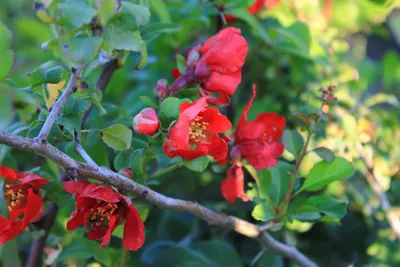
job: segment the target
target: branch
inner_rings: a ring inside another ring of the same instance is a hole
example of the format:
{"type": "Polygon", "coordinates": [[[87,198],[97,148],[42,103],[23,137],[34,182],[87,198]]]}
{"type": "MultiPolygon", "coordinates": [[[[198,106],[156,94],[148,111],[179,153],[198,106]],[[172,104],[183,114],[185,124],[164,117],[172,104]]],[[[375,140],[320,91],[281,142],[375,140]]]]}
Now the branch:
{"type": "Polygon", "coordinates": [[[276,240],[267,233],[260,231],[258,226],[238,218],[218,213],[204,207],[197,203],[167,197],[156,192],[149,188],[136,183],[135,182],[104,167],[92,166],[75,160],[46,142],[44,143],[18,136],[5,132],[0,132],[0,144],[4,144],[21,150],[38,154],[54,162],[66,170],[72,168],[76,170],[79,176],[91,178],[98,180],[132,194],[134,196],[142,199],[160,208],[189,213],[207,222],[211,225],[219,226],[231,229],[245,236],[252,238],[257,238],[269,249],[296,262],[302,266],[309,266],[313,267],[318,266],[295,248],[282,243],[276,240]]]}
{"type": "Polygon", "coordinates": [[[84,149],[81,144],[77,143],[76,146],[75,152],[76,152],[84,159],[86,163],[92,166],[97,166],[97,165],[94,161],[87,153],[84,149]]]}
{"type": "Polygon", "coordinates": [[[393,230],[396,235],[397,239],[400,240],[400,218],[392,211],[392,207],[390,202],[384,190],[377,180],[373,174],[372,165],[373,167],[373,162],[369,163],[366,156],[364,148],[360,143],[357,145],[360,157],[365,166],[366,166],[367,172],[364,174],[368,183],[375,194],[379,198],[382,210],[383,210],[387,220],[390,226],[393,230]]]}
{"type": "Polygon", "coordinates": [[[66,88],[59,99],[57,99],[52,108],[50,113],[45,122],[40,132],[37,137],[37,140],[39,140],[42,142],[46,142],[48,136],[51,129],[60,113],[62,108],[66,103],[68,99],[72,94],[74,92],[74,88],[76,88],[76,86],[77,80],[83,68],[83,66],[79,66],[78,68],[72,68],[72,73],[70,79],[66,88]]]}

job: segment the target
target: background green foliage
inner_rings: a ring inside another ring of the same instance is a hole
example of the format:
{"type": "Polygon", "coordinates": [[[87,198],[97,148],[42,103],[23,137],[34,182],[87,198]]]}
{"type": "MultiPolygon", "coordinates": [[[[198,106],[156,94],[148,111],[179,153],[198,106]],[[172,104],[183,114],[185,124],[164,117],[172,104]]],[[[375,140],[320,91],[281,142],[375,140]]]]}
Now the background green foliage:
{"type": "MultiPolygon", "coordinates": [[[[176,116],[180,99],[170,98],[159,107],[152,91],[159,79],[174,81],[169,71],[182,65],[182,57],[190,48],[203,42],[217,31],[216,21],[219,15],[212,1],[192,0],[159,0],[123,1],[111,0],[42,0],[34,4],[29,0],[3,0],[0,5],[0,128],[22,136],[35,137],[43,125],[47,112],[69,78],[69,69],[78,64],[89,64],[84,73],[84,81],[64,108],[48,140],[81,161],[71,141],[78,138],[96,163],[117,170],[126,167],[135,169],[135,181],[145,183],[156,191],[169,196],[198,202],[208,207],[258,223],[274,219],[272,208],[279,209],[289,183],[289,171],[293,168],[295,156],[299,156],[309,120],[300,114],[316,113],[320,106],[318,87],[334,84],[338,104],[326,111],[324,126],[320,127],[310,147],[319,148],[307,154],[298,174],[308,177],[302,187],[295,185],[301,192],[288,207],[290,220],[272,232],[276,238],[295,244],[302,251],[323,266],[398,266],[400,262],[396,238],[380,206],[380,202],[365,179],[366,167],[360,156],[365,158],[372,173],[384,189],[398,217],[400,196],[400,105],[399,101],[400,71],[400,16],[397,1],[333,0],[332,16],[328,22],[323,12],[324,1],[289,0],[272,9],[263,9],[256,18],[244,11],[252,1],[234,0],[213,1],[226,5],[226,12],[240,18],[233,26],[239,27],[249,43],[249,53],[243,71],[243,81],[232,100],[233,106],[223,111],[235,122],[249,97],[252,83],[258,84],[258,94],[249,116],[251,120],[260,112],[273,111],[287,118],[288,126],[283,138],[287,150],[276,167],[257,173],[259,185],[253,183],[251,167],[246,173],[247,189],[254,202],[237,201],[234,205],[227,204],[221,196],[220,186],[226,171],[206,157],[186,163],[179,159],[169,160],[162,152],[160,140],[144,138],[132,133],[132,118],[145,106],[160,108],[161,123],[165,129],[176,116]],[[117,70],[103,94],[95,85],[106,58],[117,58],[124,67],[117,70]],[[83,128],[81,124],[83,114],[91,104],[95,106],[83,128]]],[[[146,226],[146,243],[142,249],[128,255],[128,266],[248,266],[260,249],[257,242],[219,228],[213,228],[191,215],[159,210],[143,202],[135,201],[146,226]]],[[[74,204],[69,195],[63,193],[57,181],[61,171],[53,162],[0,145],[0,163],[17,169],[35,172],[54,182],[48,184],[46,199],[59,203],[60,211],[47,245],[61,250],[55,266],[118,266],[121,257],[120,240],[123,230],[118,228],[109,247],[100,250],[97,243],[83,238],[83,229],[72,232],[66,231],[65,224],[74,204]]],[[[19,266],[18,260],[26,259],[32,239],[41,235],[40,231],[27,232],[0,248],[1,266],[19,266]]],[[[265,253],[255,266],[293,266],[288,261],[279,256],[265,253]]],[[[192,98],[189,89],[184,97],[192,98]]]]}

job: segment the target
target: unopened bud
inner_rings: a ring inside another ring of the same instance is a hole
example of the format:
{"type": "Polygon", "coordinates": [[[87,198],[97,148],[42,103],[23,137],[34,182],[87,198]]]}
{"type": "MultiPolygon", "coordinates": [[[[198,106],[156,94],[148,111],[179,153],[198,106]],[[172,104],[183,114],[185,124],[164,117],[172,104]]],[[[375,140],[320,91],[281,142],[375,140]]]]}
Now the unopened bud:
{"type": "Polygon", "coordinates": [[[237,161],[241,160],[241,156],[242,157],[240,149],[236,146],[234,146],[231,151],[230,154],[232,160],[237,161]]]}
{"type": "Polygon", "coordinates": [[[157,86],[154,88],[154,92],[156,93],[160,100],[168,96],[169,92],[168,83],[165,79],[161,79],[157,82],[157,86]]]}
{"type": "Polygon", "coordinates": [[[119,174],[123,176],[127,177],[131,179],[132,177],[132,169],[128,168],[123,168],[119,170],[119,174]]]}
{"type": "Polygon", "coordinates": [[[200,46],[199,46],[192,48],[188,53],[187,66],[190,68],[194,66],[198,61],[200,59],[200,55],[199,50],[200,50],[200,46]]]}
{"type": "Polygon", "coordinates": [[[138,134],[141,134],[149,136],[154,135],[158,130],[160,126],[160,121],[155,110],[152,108],[144,108],[141,112],[134,117],[133,124],[134,131],[138,134]]]}
{"type": "Polygon", "coordinates": [[[194,75],[197,80],[200,80],[208,78],[210,75],[210,70],[206,62],[202,61],[199,61],[196,65],[194,71],[194,75]]]}

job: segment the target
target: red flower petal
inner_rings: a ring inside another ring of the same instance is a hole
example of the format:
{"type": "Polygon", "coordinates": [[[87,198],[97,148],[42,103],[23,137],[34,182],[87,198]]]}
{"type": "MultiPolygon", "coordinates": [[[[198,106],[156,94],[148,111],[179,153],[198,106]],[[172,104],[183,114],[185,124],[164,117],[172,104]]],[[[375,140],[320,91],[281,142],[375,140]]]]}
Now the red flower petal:
{"type": "Polygon", "coordinates": [[[84,213],[82,212],[74,211],[71,215],[68,221],[66,226],[67,230],[73,230],[77,228],[81,225],[84,224],[84,213]]]}
{"type": "Polygon", "coordinates": [[[64,188],[68,193],[72,194],[81,193],[88,184],[90,184],[90,183],[86,181],[81,181],[81,180],[79,181],[67,181],[63,183],[64,187],[64,188]]]}
{"type": "Polygon", "coordinates": [[[208,152],[205,153],[213,157],[217,161],[225,159],[227,155],[228,149],[226,142],[216,134],[212,134],[211,138],[207,144],[200,143],[198,147],[199,150],[203,150],[208,152]]]}
{"type": "Polygon", "coordinates": [[[239,71],[243,65],[246,57],[247,56],[248,46],[246,39],[241,35],[241,30],[233,27],[229,27],[220,31],[219,33],[212,37],[204,44],[200,50],[202,56],[201,61],[205,61],[211,70],[216,72],[225,73],[231,73],[239,71]]]}
{"type": "Polygon", "coordinates": [[[104,186],[99,184],[91,183],[85,189],[80,195],[79,197],[82,198],[92,198],[100,200],[107,202],[110,202],[115,203],[120,201],[121,195],[112,188],[107,186],[104,186]]]}
{"type": "Polygon", "coordinates": [[[178,68],[174,68],[171,72],[171,76],[175,78],[179,78],[181,75],[182,77],[182,75],[179,70],[178,68]]]}
{"type": "Polygon", "coordinates": [[[192,103],[185,102],[181,104],[180,109],[180,111],[181,113],[179,118],[184,117],[189,121],[191,121],[203,110],[207,107],[207,99],[204,97],[203,97],[192,103]]]}
{"type": "Polygon", "coordinates": [[[28,189],[27,203],[24,210],[23,225],[23,227],[26,227],[29,223],[34,222],[40,219],[43,211],[43,201],[41,197],[33,192],[32,188],[28,189]]]}
{"type": "Polygon", "coordinates": [[[207,150],[202,150],[198,149],[194,150],[189,147],[185,148],[177,148],[173,146],[171,140],[167,138],[166,138],[163,144],[163,148],[165,153],[169,158],[173,158],[179,156],[183,159],[186,160],[192,160],[202,156],[207,155],[207,150]]]}
{"type": "Polygon", "coordinates": [[[108,229],[106,233],[105,233],[102,241],[99,247],[101,248],[107,245],[110,241],[112,232],[113,232],[118,225],[119,223],[119,217],[117,216],[111,216],[111,217],[108,224],[108,229]]]}
{"type": "Polygon", "coordinates": [[[277,141],[282,135],[286,124],[286,120],[283,116],[279,116],[275,113],[262,113],[257,116],[257,121],[261,122],[263,123],[265,128],[265,132],[267,136],[272,138],[273,141],[277,141]]]}
{"type": "Polygon", "coordinates": [[[212,72],[208,79],[202,83],[203,89],[211,92],[222,93],[228,95],[233,95],[241,81],[241,71],[240,69],[236,72],[230,73],[226,73],[212,72]]]}
{"type": "Polygon", "coordinates": [[[256,0],[254,4],[248,8],[249,13],[254,15],[255,14],[263,7],[264,3],[265,0],[256,0]]]}
{"type": "Polygon", "coordinates": [[[49,181],[35,174],[33,174],[29,173],[29,174],[20,180],[21,184],[28,184],[36,191],[42,186],[45,184],[47,184],[49,181]]]}
{"type": "Polygon", "coordinates": [[[203,122],[207,122],[208,123],[207,128],[206,130],[214,133],[221,133],[225,132],[231,128],[232,126],[231,122],[229,120],[226,116],[221,114],[219,110],[215,108],[207,108],[198,115],[202,117],[201,121],[203,122]]]}
{"type": "Polygon", "coordinates": [[[23,232],[25,227],[23,227],[22,222],[22,220],[14,222],[12,224],[7,231],[2,231],[0,234],[0,245],[2,245],[8,241],[14,238],[23,232]]]}
{"type": "MultiPolygon", "coordinates": [[[[238,122],[236,130],[236,134],[241,131],[241,128],[245,126],[247,123],[247,115],[252,106],[253,100],[255,99],[256,95],[256,85],[253,84],[252,91],[252,95],[249,101],[243,109],[242,113],[238,122]]],[[[235,141],[238,137],[239,136],[235,136],[235,141]]]]}
{"type": "Polygon", "coordinates": [[[12,182],[18,182],[20,177],[19,173],[8,167],[2,166],[0,166],[0,177],[4,177],[3,178],[12,182]]]}
{"type": "Polygon", "coordinates": [[[227,174],[228,177],[222,182],[221,187],[221,192],[223,196],[227,201],[228,203],[232,204],[235,202],[236,198],[242,198],[242,200],[247,201],[248,199],[244,192],[244,176],[241,162],[240,162],[233,165],[228,169],[227,174]]]}
{"type": "Polygon", "coordinates": [[[90,231],[88,233],[88,238],[92,240],[98,240],[103,239],[103,238],[107,232],[109,228],[109,227],[102,226],[98,226],[93,224],[91,227],[90,231]]]}
{"type": "Polygon", "coordinates": [[[284,151],[284,147],[283,143],[277,142],[268,143],[262,144],[257,143],[245,143],[240,145],[239,147],[243,157],[247,159],[249,164],[253,166],[253,167],[257,169],[261,169],[270,168],[276,165],[278,162],[277,158],[281,156],[284,151]]]}
{"type": "Polygon", "coordinates": [[[144,226],[143,222],[140,217],[138,210],[137,210],[132,203],[128,208],[125,218],[126,220],[124,227],[123,240],[124,247],[129,250],[138,250],[143,244],[145,240],[144,226]]]}

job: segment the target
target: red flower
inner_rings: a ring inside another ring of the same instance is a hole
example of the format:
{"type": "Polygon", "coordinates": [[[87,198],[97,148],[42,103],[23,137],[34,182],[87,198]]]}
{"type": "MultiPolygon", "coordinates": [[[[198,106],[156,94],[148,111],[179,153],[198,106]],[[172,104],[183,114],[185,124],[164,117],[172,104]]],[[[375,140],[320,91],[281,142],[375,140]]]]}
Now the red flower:
{"type": "Polygon", "coordinates": [[[163,145],[164,151],[167,156],[171,158],[179,156],[185,160],[191,160],[206,155],[211,155],[217,160],[221,160],[225,158],[227,154],[227,145],[225,141],[217,135],[218,133],[222,133],[228,130],[231,126],[230,121],[215,108],[206,108],[207,106],[206,98],[201,98],[195,102],[191,103],[184,102],[180,107],[180,116],[169,132],[169,137],[166,138],[163,145]]]}
{"type": "Polygon", "coordinates": [[[155,110],[152,108],[144,108],[141,112],[134,117],[133,124],[134,131],[138,134],[150,136],[155,134],[158,130],[160,126],[160,121],[155,110]]]}
{"type": "Polygon", "coordinates": [[[217,34],[210,38],[204,45],[193,48],[189,51],[187,58],[187,68],[184,74],[175,81],[171,86],[170,95],[173,95],[177,91],[194,83],[200,84],[201,88],[200,94],[207,97],[215,93],[219,97],[211,99],[212,104],[226,105],[229,104],[229,96],[233,95],[241,81],[241,69],[247,56],[248,46],[247,42],[241,34],[240,29],[230,27],[222,30],[217,34]]]}
{"type": "Polygon", "coordinates": [[[144,225],[141,219],[138,211],[134,206],[129,198],[118,193],[110,187],[94,183],[90,183],[86,181],[69,181],[64,183],[64,188],[68,193],[75,194],[76,206],[76,210],[71,215],[67,224],[67,230],[73,230],[83,224],[88,233],[88,238],[94,240],[102,240],[100,247],[107,245],[110,241],[112,233],[119,224],[125,220],[124,228],[123,241],[124,247],[130,250],[136,250],[143,246],[145,238],[144,229],[144,225]]]}
{"type": "Polygon", "coordinates": [[[179,78],[181,75],[182,77],[182,75],[179,70],[178,68],[174,68],[171,72],[171,76],[175,78],[179,78]]]}
{"type": "MultiPolygon", "coordinates": [[[[254,15],[264,6],[264,2],[268,2],[265,0],[256,0],[253,5],[252,5],[247,9],[250,14],[254,15]]],[[[225,15],[226,22],[229,23],[233,23],[237,20],[235,16],[229,15],[225,15]]]]}
{"type": "Polygon", "coordinates": [[[43,201],[41,197],[38,193],[40,187],[48,182],[48,181],[37,175],[29,173],[21,173],[7,167],[0,167],[0,177],[3,177],[8,183],[5,184],[4,196],[7,207],[8,208],[9,218],[0,216],[0,245],[17,236],[22,233],[28,224],[39,220],[43,213],[43,201]]]}
{"type": "Polygon", "coordinates": [[[247,201],[249,199],[246,195],[244,191],[244,176],[242,168],[242,162],[238,161],[232,165],[228,170],[227,173],[227,177],[223,182],[221,185],[221,191],[223,196],[227,201],[228,203],[232,204],[235,202],[236,198],[240,198],[244,201],[247,201]]]}
{"type": "Polygon", "coordinates": [[[253,94],[249,102],[244,108],[235,131],[234,138],[234,148],[238,149],[240,157],[247,159],[248,163],[257,169],[263,169],[273,167],[278,163],[277,158],[281,156],[284,150],[284,144],[278,141],[282,135],[286,122],[285,118],[274,113],[260,113],[255,121],[247,121],[247,115],[252,105],[252,103],[256,95],[256,86],[253,84],[253,94]]]}

